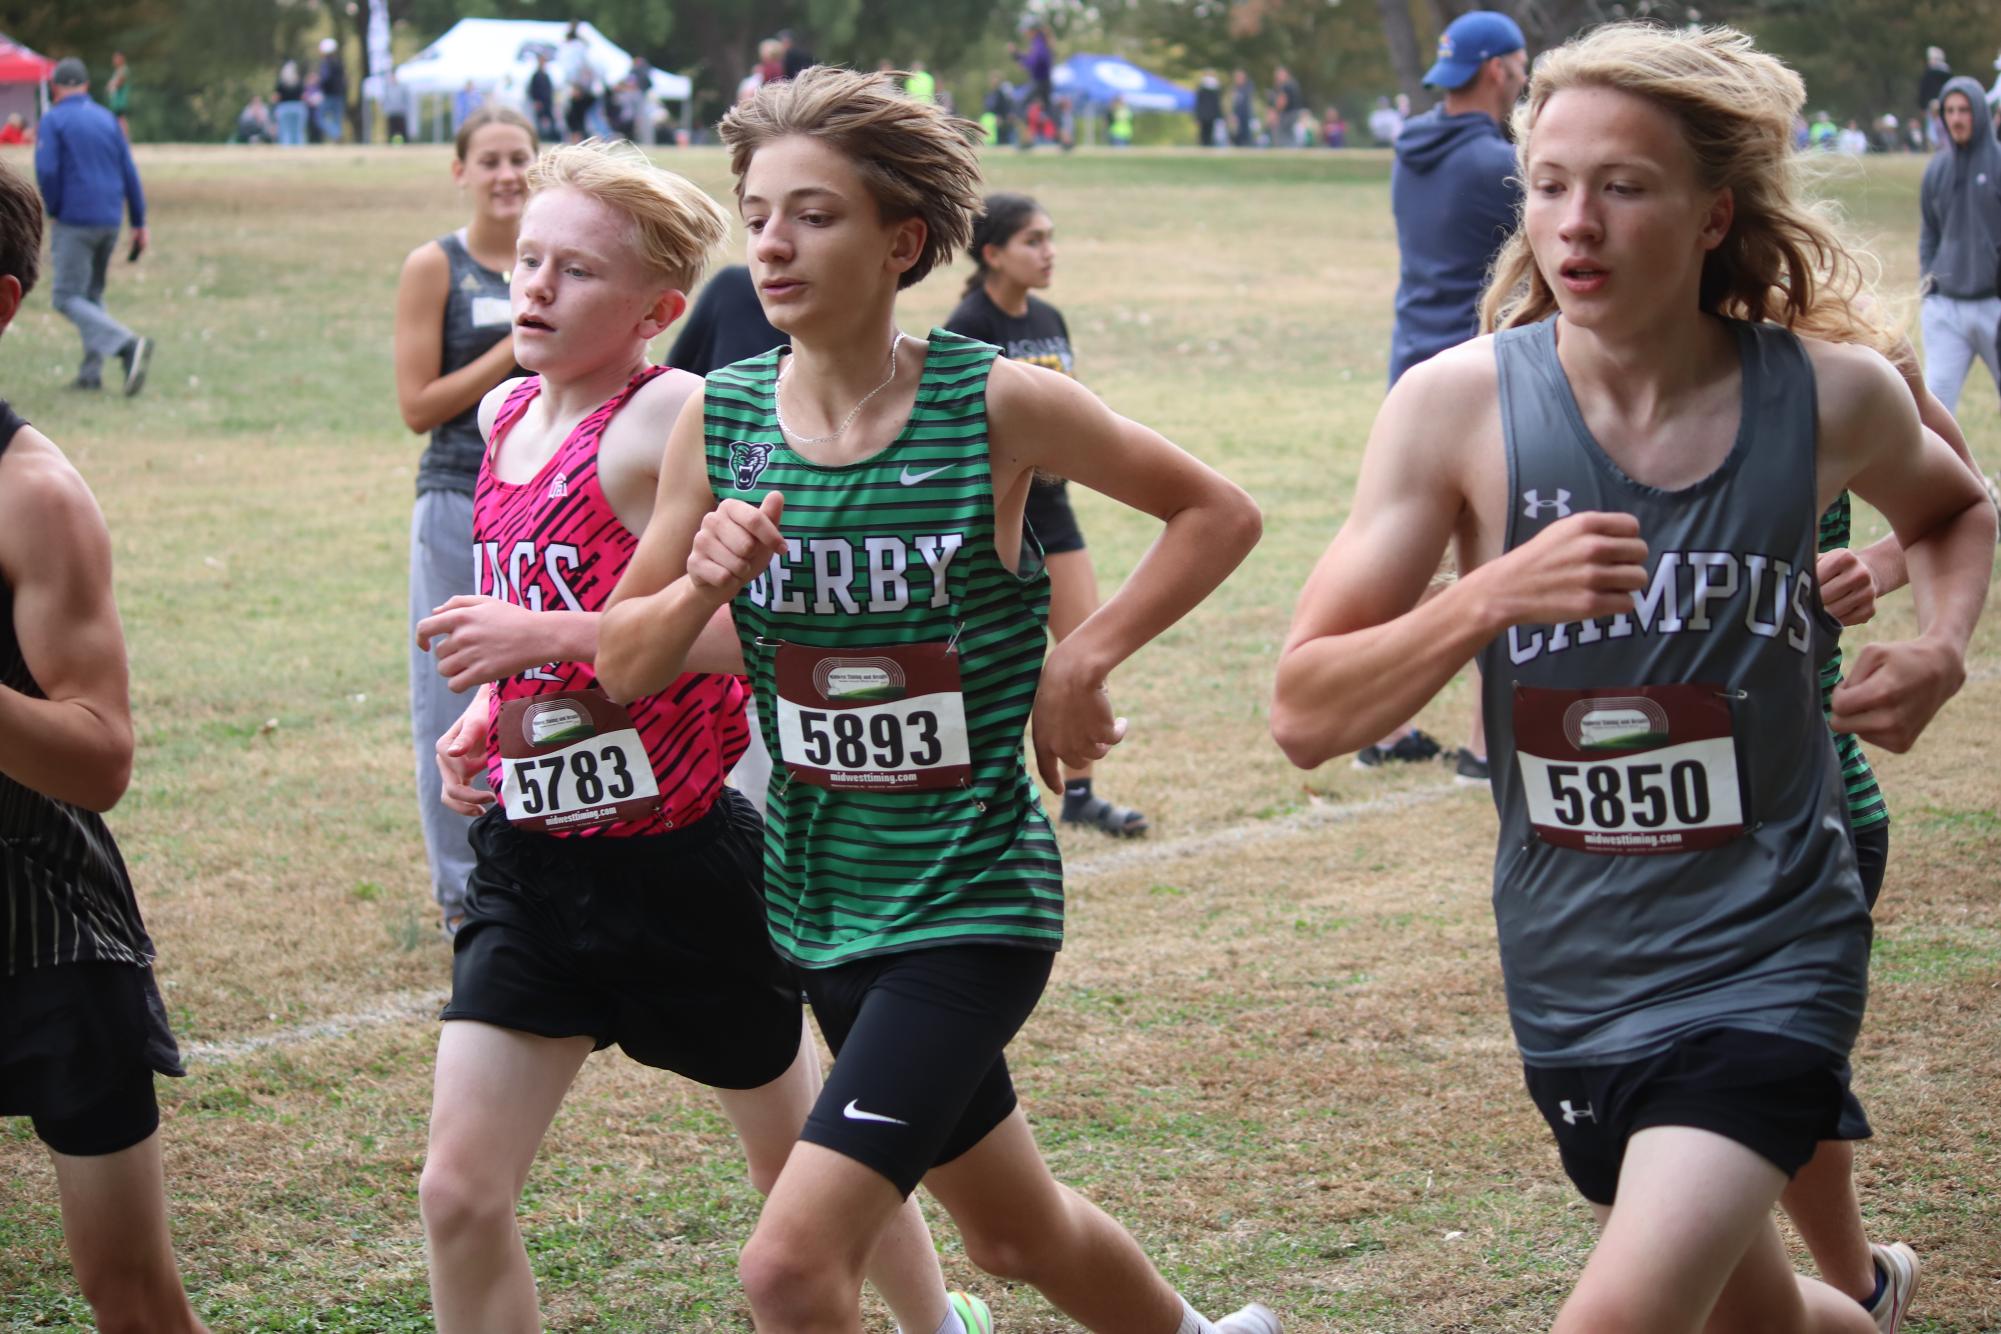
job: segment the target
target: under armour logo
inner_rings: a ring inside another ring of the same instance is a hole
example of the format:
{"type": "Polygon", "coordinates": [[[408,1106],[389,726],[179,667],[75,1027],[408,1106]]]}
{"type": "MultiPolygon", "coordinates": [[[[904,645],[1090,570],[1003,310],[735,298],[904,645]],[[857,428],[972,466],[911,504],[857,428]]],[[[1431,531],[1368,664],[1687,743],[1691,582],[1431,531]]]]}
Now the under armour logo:
{"type": "Polygon", "coordinates": [[[550,499],[566,497],[569,493],[566,474],[558,472],[552,480],[547,494],[550,499]]]}
{"type": "Polygon", "coordinates": [[[1566,1124],[1576,1125],[1580,1118],[1589,1119],[1596,1125],[1595,1113],[1591,1104],[1587,1101],[1582,1108],[1574,1108],[1570,1100],[1565,1099],[1560,1101],[1559,1106],[1566,1124]]]}
{"type": "Polygon", "coordinates": [[[730,445],[729,462],[737,488],[742,491],[751,489],[768,464],[773,447],[770,443],[753,444],[746,442],[737,442],[730,445]]]}
{"type": "Polygon", "coordinates": [[[1551,500],[1542,500],[1537,489],[1526,490],[1522,496],[1524,503],[1523,517],[1532,519],[1539,518],[1543,510],[1554,509],[1558,518],[1568,517],[1572,512],[1568,503],[1572,494],[1566,489],[1559,488],[1556,493],[1556,498],[1551,500]]]}

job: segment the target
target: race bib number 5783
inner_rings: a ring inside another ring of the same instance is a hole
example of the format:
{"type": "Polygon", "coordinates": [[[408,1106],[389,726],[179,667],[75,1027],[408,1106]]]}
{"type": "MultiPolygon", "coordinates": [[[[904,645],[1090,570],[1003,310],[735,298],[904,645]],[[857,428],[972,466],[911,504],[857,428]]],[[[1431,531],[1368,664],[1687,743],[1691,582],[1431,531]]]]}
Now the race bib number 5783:
{"type": "Polygon", "coordinates": [[[1714,848],[1743,834],[1746,825],[1727,690],[1715,685],[1681,684],[1570,691],[1517,686],[1514,701],[1515,745],[1529,822],[1539,838],[1552,845],[1603,854],[1662,854],[1714,848]]]}
{"type": "Polygon", "coordinates": [[[661,808],[658,784],[643,742],[625,709],[594,688],[511,700],[502,706],[496,728],[502,770],[499,796],[509,821],[518,827],[553,832],[646,818],[661,808]]]}

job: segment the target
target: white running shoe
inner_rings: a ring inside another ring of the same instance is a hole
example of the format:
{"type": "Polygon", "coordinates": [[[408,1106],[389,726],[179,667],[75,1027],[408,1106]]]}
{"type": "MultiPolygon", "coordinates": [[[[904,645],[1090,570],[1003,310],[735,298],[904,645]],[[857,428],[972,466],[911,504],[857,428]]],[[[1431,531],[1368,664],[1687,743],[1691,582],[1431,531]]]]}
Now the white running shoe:
{"type": "Polygon", "coordinates": [[[1282,1325],[1276,1314],[1269,1308],[1259,1303],[1252,1303],[1214,1322],[1221,1334],[1282,1334],[1282,1325]]]}
{"type": "Polygon", "coordinates": [[[1876,1307],[1869,1312],[1882,1334],[1896,1334],[1908,1312],[1917,1287],[1920,1263],[1914,1251],[1906,1244],[1899,1242],[1886,1245],[1871,1244],[1870,1249],[1875,1261],[1885,1276],[1884,1291],[1876,1307]]]}

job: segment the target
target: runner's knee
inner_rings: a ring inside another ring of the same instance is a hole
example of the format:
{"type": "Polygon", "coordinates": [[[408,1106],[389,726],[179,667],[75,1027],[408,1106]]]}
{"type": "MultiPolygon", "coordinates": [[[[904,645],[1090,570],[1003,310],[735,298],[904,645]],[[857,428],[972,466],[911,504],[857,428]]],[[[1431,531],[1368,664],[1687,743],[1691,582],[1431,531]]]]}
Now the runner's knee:
{"type": "Polygon", "coordinates": [[[1079,1203],[1067,1189],[1059,1185],[1054,1208],[1045,1214],[1021,1213],[1000,1220],[958,1219],[967,1258],[982,1271],[1002,1279],[1036,1285],[1052,1264],[1077,1251],[1076,1213],[1079,1203]]]}
{"type": "Polygon", "coordinates": [[[427,1237],[453,1239],[512,1226],[515,1201],[498,1176],[471,1165],[461,1165],[434,1154],[426,1163],[419,1182],[420,1211],[427,1237]]]}
{"type": "Polygon", "coordinates": [[[759,1325],[786,1328],[806,1322],[856,1296],[862,1283],[858,1262],[850,1274],[847,1260],[836,1252],[813,1245],[797,1233],[786,1235],[761,1224],[739,1256],[739,1278],[759,1325]]]}

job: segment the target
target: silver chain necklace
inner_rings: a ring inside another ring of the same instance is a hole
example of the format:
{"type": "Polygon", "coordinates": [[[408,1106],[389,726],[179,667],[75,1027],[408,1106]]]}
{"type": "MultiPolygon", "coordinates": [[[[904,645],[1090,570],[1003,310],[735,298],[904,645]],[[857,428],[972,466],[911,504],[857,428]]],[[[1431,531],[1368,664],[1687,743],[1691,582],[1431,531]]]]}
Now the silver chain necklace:
{"type": "Polygon", "coordinates": [[[894,334],[889,351],[889,370],[884,380],[860,399],[854,407],[834,430],[822,435],[810,436],[799,433],[786,424],[780,404],[780,396],[785,378],[791,367],[790,358],[774,386],[773,412],[781,432],[795,443],[812,445],[836,440],[843,434],[866,404],[895,380],[898,367],[897,355],[900,344],[908,336],[899,330],[894,334]]]}

